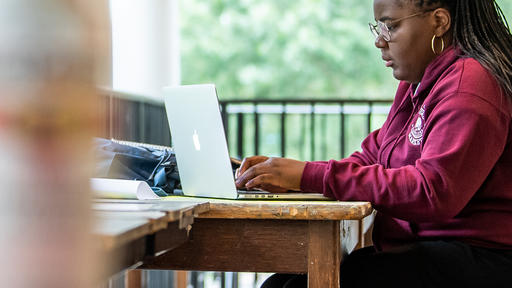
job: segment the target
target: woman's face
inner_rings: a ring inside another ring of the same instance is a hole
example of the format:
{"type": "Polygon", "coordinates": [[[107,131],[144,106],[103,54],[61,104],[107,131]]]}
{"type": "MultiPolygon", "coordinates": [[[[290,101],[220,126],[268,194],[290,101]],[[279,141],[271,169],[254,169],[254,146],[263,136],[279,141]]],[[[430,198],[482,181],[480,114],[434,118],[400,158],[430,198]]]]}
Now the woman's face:
{"type": "Polygon", "coordinates": [[[431,51],[431,41],[435,31],[433,19],[429,12],[396,22],[391,21],[421,12],[419,8],[414,5],[414,1],[404,0],[374,0],[374,16],[376,21],[380,21],[386,24],[390,29],[391,38],[389,42],[385,41],[382,36],[377,37],[375,41],[376,47],[380,49],[386,66],[393,69],[393,75],[396,79],[413,83],[417,83],[421,81],[425,70],[429,63],[435,58],[435,54],[431,51]]]}

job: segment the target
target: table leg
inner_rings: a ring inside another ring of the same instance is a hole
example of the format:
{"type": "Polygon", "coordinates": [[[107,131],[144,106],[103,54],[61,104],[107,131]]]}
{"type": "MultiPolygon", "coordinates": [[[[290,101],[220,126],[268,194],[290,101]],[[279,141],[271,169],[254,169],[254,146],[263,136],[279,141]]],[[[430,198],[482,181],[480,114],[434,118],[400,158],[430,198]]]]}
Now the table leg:
{"type": "Polygon", "coordinates": [[[339,273],[341,257],[340,228],[340,221],[317,221],[311,220],[309,224],[308,267],[308,287],[312,288],[323,287],[339,287],[339,273]]]}
{"type": "Polygon", "coordinates": [[[187,279],[188,273],[187,271],[175,271],[176,278],[175,287],[180,288],[186,288],[188,283],[187,279]]]}
{"type": "Polygon", "coordinates": [[[126,270],[125,277],[125,287],[128,288],[141,288],[142,286],[142,270],[126,270]]]}

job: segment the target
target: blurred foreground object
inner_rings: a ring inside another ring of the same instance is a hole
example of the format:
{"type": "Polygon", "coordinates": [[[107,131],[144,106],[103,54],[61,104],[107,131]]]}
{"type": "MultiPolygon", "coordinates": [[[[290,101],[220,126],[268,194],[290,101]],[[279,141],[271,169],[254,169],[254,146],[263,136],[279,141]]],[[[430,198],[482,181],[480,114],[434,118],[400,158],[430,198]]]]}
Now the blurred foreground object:
{"type": "Polygon", "coordinates": [[[108,8],[97,1],[33,0],[0,0],[0,199],[0,252],[3,256],[0,261],[0,277],[3,287],[92,287],[97,280],[94,269],[102,269],[97,266],[98,261],[92,252],[90,209],[89,177],[93,163],[89,148],[99,117],[96,113],[95,81],[98,73],[94,56],[102,46],[101,39],[97,34],[99,9],[108,8]]]}

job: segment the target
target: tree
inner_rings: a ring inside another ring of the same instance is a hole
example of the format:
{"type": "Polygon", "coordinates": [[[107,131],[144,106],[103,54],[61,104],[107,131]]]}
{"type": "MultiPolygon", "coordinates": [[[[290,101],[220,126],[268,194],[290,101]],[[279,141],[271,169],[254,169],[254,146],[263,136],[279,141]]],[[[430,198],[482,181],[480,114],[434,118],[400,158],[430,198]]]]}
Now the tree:
{"type": "Polygon", "coordinates": [[[256,99],[275,98],[393,98],[397,82],[383,65],[379,52],[374,46],[374,39],[369,30],[367,23],[373,19],[371,1],[347,0],[283,0],[279,1],[265,0],[258,1],[244,0],[205,1],[197,0],[188,0],[181,3],[182,31],[182,75],[184,83],[215,82],[218,87],[222,98],[252,98],[256,99]]]}

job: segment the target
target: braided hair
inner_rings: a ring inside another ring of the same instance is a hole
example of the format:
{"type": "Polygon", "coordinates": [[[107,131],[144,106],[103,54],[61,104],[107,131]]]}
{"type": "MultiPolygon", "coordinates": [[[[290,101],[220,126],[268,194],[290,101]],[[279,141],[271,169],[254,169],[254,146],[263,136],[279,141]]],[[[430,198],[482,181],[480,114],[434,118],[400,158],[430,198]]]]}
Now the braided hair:
{"type": "Polygon", "coordinates": [[[467,56],[475,59],[484,67],[492,73],[508,96],[512,98],[512,35],[509,28],[508,23],[499,5],[493,0],[408,0],[415,2],[416,7],[432,9],[438,7],[443,7],[450,11],[452,17],[453,37],[454,42],[462,51],[467,56]]]}

